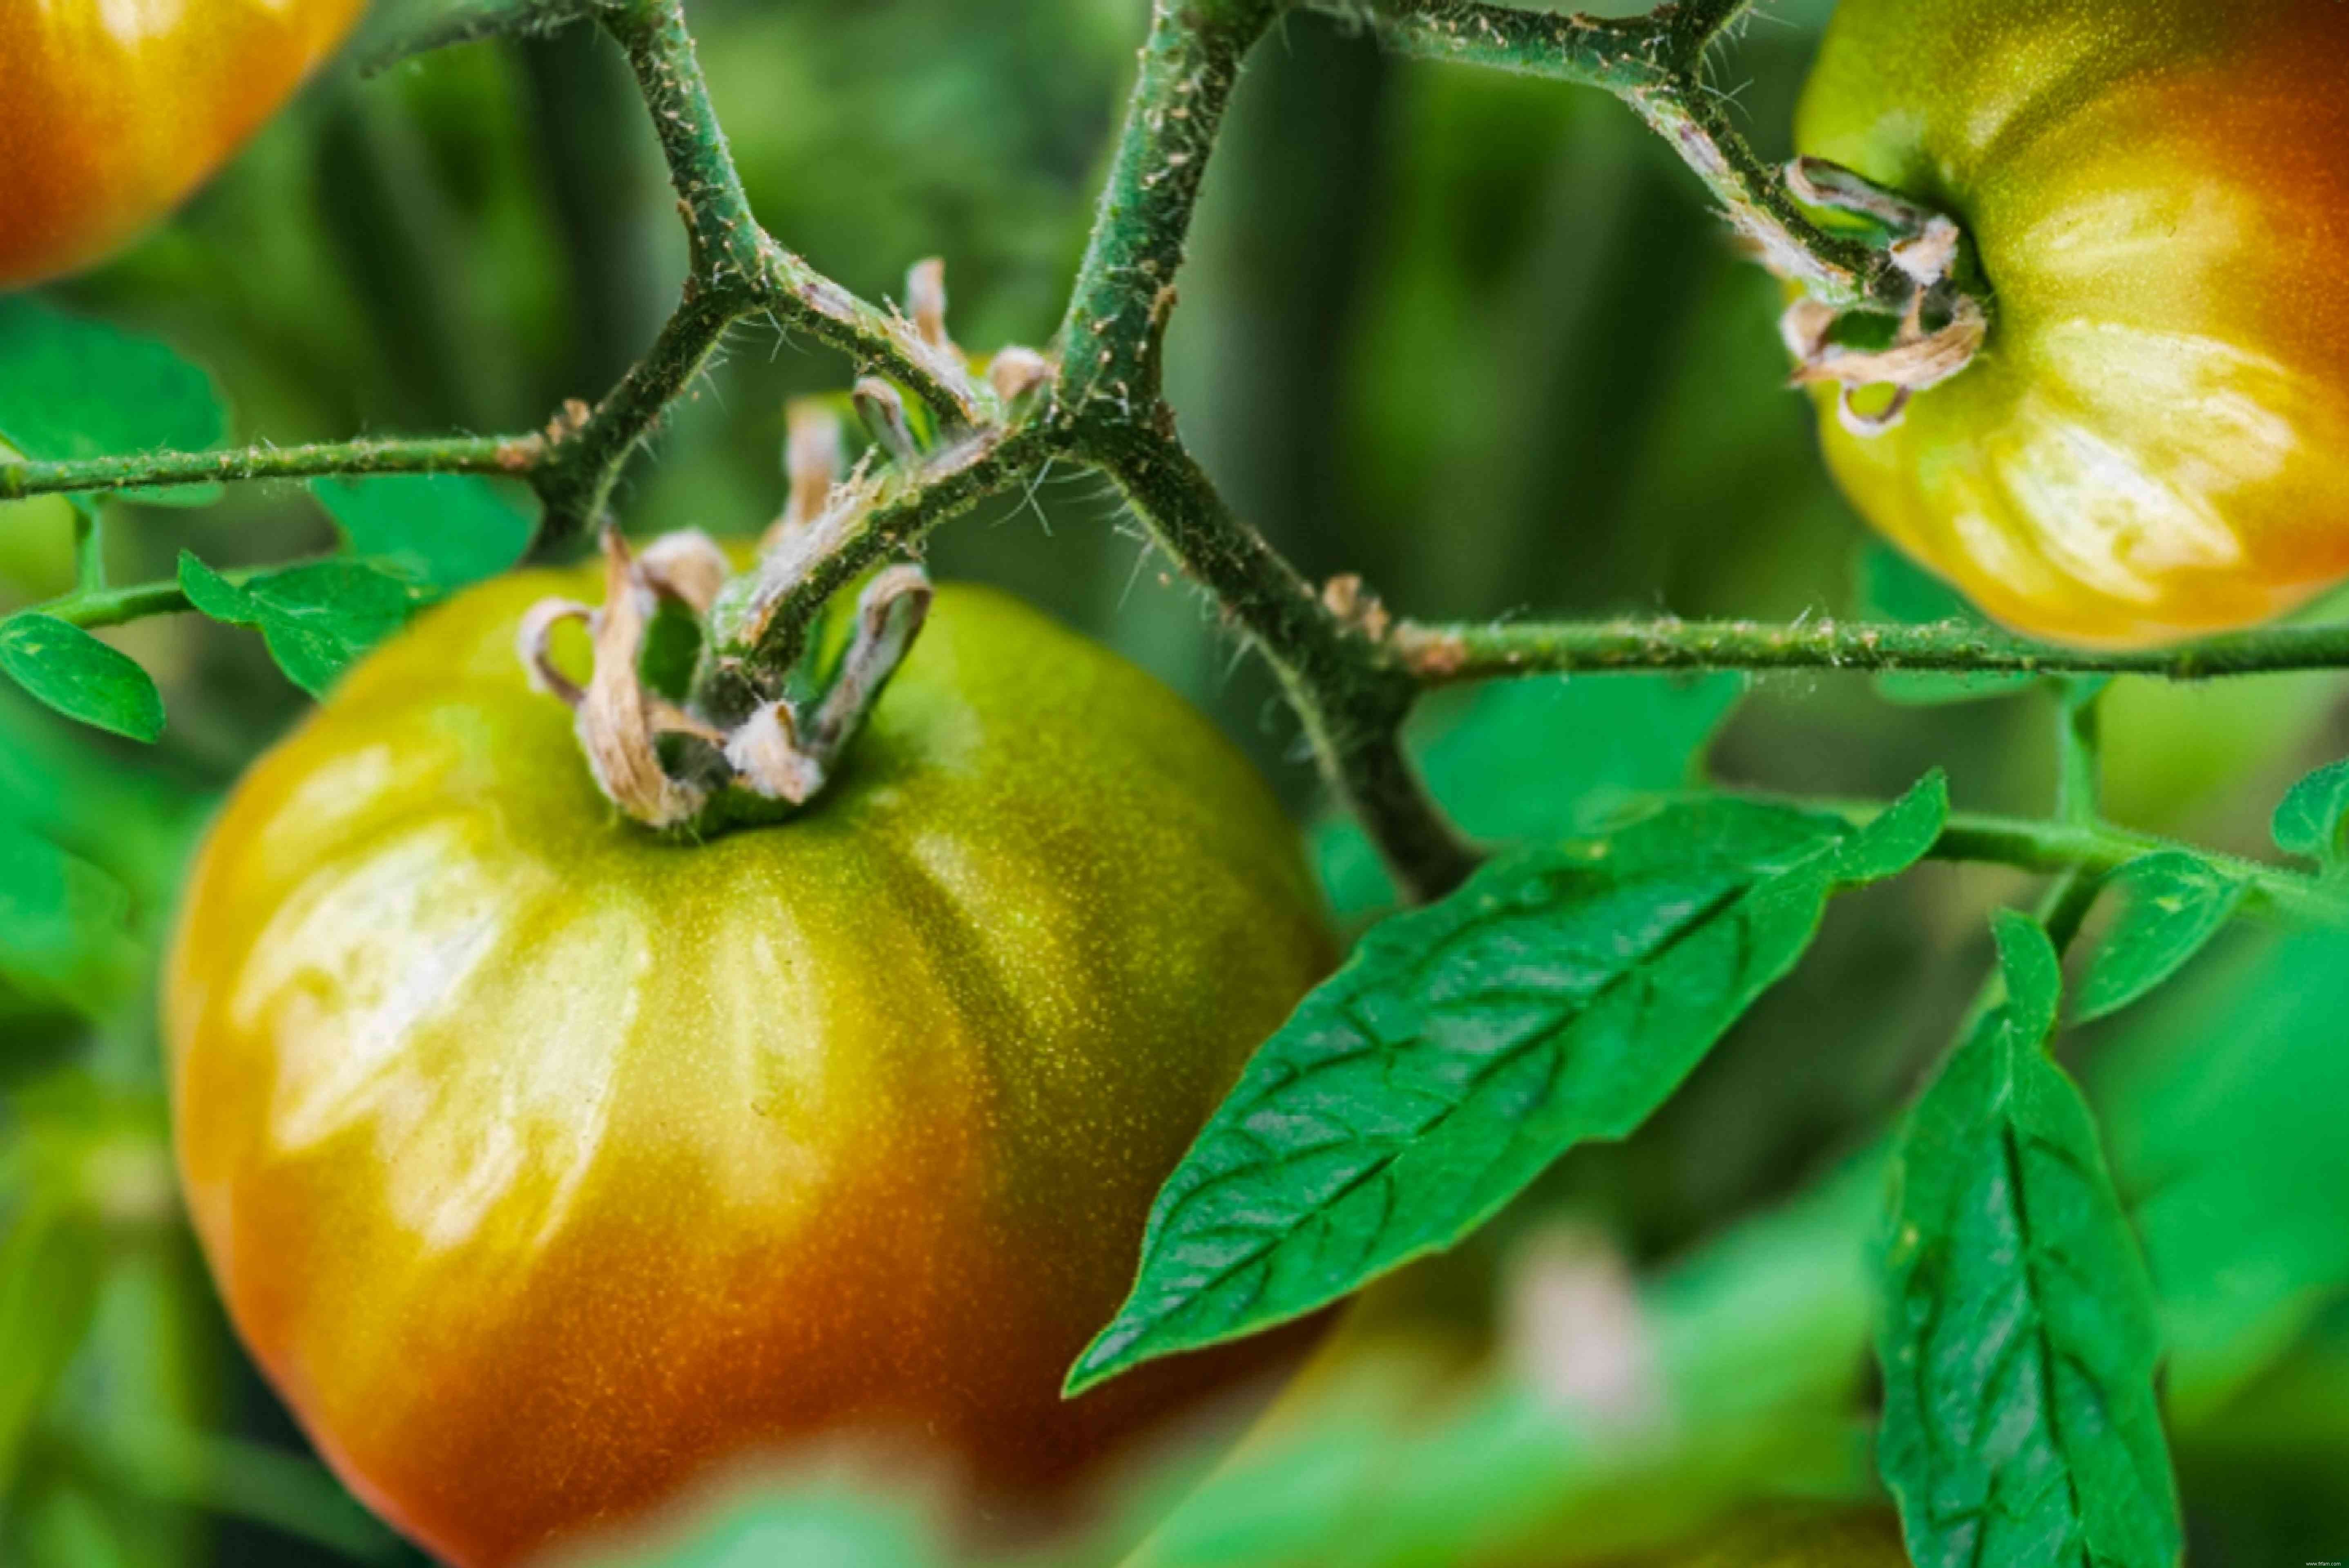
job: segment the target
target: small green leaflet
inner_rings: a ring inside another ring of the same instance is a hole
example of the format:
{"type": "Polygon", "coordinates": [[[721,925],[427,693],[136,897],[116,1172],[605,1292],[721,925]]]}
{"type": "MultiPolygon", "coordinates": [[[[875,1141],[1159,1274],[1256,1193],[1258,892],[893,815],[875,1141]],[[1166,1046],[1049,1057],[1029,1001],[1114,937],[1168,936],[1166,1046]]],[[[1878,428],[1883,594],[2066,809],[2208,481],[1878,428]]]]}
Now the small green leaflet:
{"type": "Polygon", "coordinates": [[[513,566],[531,543],[535,523],[484,479],[457,475],[379,475],[353,479],[327,478],[312,481],[311,492],[333,518],[353,553],[403,578],[435,590],[449,590],[498,575],[513,566]]]}
{"type": "Polygon", "coordinates": [[[1864,828],[1840,817],[1718,796],[1667,805],[1596,842],[1525,851],[1488,868],[1445,902],[1375,927],[1342,971],[1313,994],[1260,1052],[1159,1196],[1145,1235],[1139,1280],[1123,1308],[1071,1369],[1071,1394],[1143,1360],[1243,1335],[1316,1310],[1405,1262],[1455,1244],[1577,1143],[1628,1137],[1668,1097],[1722,1035],[1808,949],[1832,891],[1896,875],[1930,850],[1948,817],[1947,784],[1937,774],[1864,828]]]}
{"type": "MultiPolygon", "coordinates": [[[[1419,750],[1429,786],[1469,834],[1496,845],[1557,839],[1597,831],[1637,796],[1684,790],[1692,783],[1703,753],[1747,688],[1743,676],[1717,675],[1693,680],[1667,675],[1612,674],[1496,682],[1481,687],[1457,722],[1419,750]]],[[[1314,836],[1315,858],[1337,913],[1350,917],[1394,906],[1398,896],[1372,846],[1350,814],[1324,821],[1314,836]]]]}
{"type": "Polygon", "coordinates": [[[38,701],[70,718],[140,742],[153,742],[166,724],[163,705],[152,680],[137,662],[79,627],[48,615],[26,610],[0,622],[0,669],[38,701]]]}
{"type": "Polygon", "coordinates": [[[2106,885],[2123,900],[2120,916],[2091,963],[2074,1007],[2075,1022],[2085,1023],[2119,1012],[2168,980],[2215,940],[2240,906],[2247,888],[2240,879],[2187,850],[2152,853],[2123,867],[2106,885]]]}
{"type": "MultiPolygon", "coordinates": [[[[210,375],[160,341],[124,332],[108,324],[59,312],[26,295],[0,296],[0,438],[28,458],[43,461],[68,461],[160,451],[203,451],[219,445],[226,436],[225,412],[210,375]]],[[[149,504],[208,505],[222,493],[218,485],[190,485],[123,493],[149,504]]]]}
{"type": "MultiPolygon", "coordinates": [[[[1957,622],[1994,632],[1980,612],[1956,590],[1880,540],[1870,540],[1861,550],[1857,561],[1859,612],[1868,618],[1915,625],[1957,622]]],[[[1926,672],[1889,672],[1875,677],[1876,689],[1887,701],[1908,705],[1940,705],[2008,696],[2032,686],[2037,677],[2008,673],[1971,675],[1926,672]]]]}
{"type": "Polygon", "coordinates": [[[2316,861],[2329,872],[2341,868],[2349,854],[2349,761],[2327,766],[2303,779],[2290,791],[2274,815],[2271,834],[2278,846],[2289,854],[2316,861]]]}
{"type": "Polygon", "coordinates": [[[2147,1272],[2106,1168],[2093,1116],[2076,1087],[2045,1053],[2060,1006],[2061,964],[2043,927],[2009,911],[1997,925],[2007,995],[1961,1046],[1910,1115],[1895,1154],[1890,1234],[1884,1262],[1887,1306],[1878,1341],[1886,1390],[1878,1458],[1901,1511],[1910,1557],[1919,1568],[2174,1568],[2183,1552],[2178,1498],[2153,1381],[2161,1347],[2147,1272]]]}
{"type": "Polygon", "coordinates": [[[321,696],[353,661],[404,625],[418,601],[409,587],[361,562],[339,559],[309,563],[233,582],[188,552],[181,552],[179,580],[192,607],[217,621],[260,629],[273,657],[290,680],[314,696],[321,696]]]}

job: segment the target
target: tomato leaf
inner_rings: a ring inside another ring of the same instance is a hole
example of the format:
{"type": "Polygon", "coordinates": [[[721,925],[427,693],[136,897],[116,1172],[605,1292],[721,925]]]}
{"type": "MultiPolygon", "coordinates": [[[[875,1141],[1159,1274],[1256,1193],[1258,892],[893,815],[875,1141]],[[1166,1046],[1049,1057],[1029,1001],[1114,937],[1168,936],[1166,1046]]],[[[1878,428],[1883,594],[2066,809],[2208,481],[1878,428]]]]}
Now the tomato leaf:
{"type": "MultiPolygon", "coordinates": [[[[1916,625],[1953,622],[1989,631],[1991,624],[1958,591],[1881,541],[1871,540],[1862,548],[1857,562],[1859,613],[1868,618],[1916,625]]],[[[1887,701],[1905,705],[1926,706],[1967,702],[2012,695],[2033,685],[2037,678],[2027,674],[1948,674],[1933,672],[1887,672],[1875,677],[1876,689],[1887,701]]]]}
{"type": "MultiPolygon", "coordinates": [[[[1480,688],[1458,721],[1418,749],[1429,786],[1465,830],[1480,839],[1502,845],[1595,833],[1638,796],[1682,790],[1693,783],[1703,752],[1748,688],[1740,675],[1716,675],[1694,680],[1662,675],[1603,675],[1500,681],[1480,688]]],[[[1369,839],[1350,814],[1324,820],[1314,835],[1316,861],[1337,913],[1356,916],[1395,905],[1399,896],[1369,839]]]]}
{"type": "Polygon", "coordinates": [[[1346,968],[1309,997],[1257,1056],[1158,1198],[1144,1239],[1140,1278],[1123,1309],[1079,1359],[1068,1380],[1072,1394],[1140,1361],[1243,1335],[1316,1310],[1405,1262],[1458,1242],[1575,1144],[1629,1136],[1661,1104],[1759,995],[1790,970],[1810,944],[1832,891],[1899,872],[1930,849],[1948,816],[1947,785],[1937,774],[1864,828],[1839,817],[1720,797],[1665,806],[1596,842],[1523,852],[1485,870],[1449,900],[1374,928],[1346,968]]]}
{"type": "MultiPolygon", "coordinates": [[[[227,416],[211,376],[158,340],[127,333],[106,323],[59,312],[26,295],[0,296],[0,436],[28,459],[67,461],[165,451],[202,451],[225,440],[227,416]]],[[[152,504],[200,507],[216,502],[222,491],[215,484],[127,491],[124,495],[152,504]]]]}
{"type": "Polygon", "coordinates": [[[136,661],[76,625],[45,614],[26,610],[0,622],[0,668],[38,701],[70,718],[140,742],[153,742],[166,723],[162,701],[151,680],[136,661]]]}
{"type": "Polygon", "coordinates": [[[2282,851],[2318,862],[2328,870],[2339,869],[2349,857],[2349,761],[2322,768],[2298,783],[2287,794],[2272,818],[2272,837],[2282,851]]]}
{"type": "Polygon", "coordinates": [[[1883,1476],[1899,1503],[1912,1561],[1925,1568],[1967,1564],[2092,1563],[2100,1568],[2175,1568],[2182,1549],[2178,1499],[2153,1382],[2160,1348],[2151,1282],[2105,1162],[2095,1120],[2078,1089],[2045,1053],[2060,1004],[2061,969],[2052,943],[2038,923],[2009,912],[1997,927],[2007,998],[1981,1021],[1913,1110],[1895,1152],[1890,1238],[1884,1262],[1888,1307],[1878,1339],[1886,1390],[1878,1456],[1883,1476]]]}
{"type": "Polygon", "coordinates": [[[191,553],[181,552],[178,578],[192,607],[216,621],[261,629],[271,654],[289,679],[313,696],[322,695],[351,663],[405,624],[419,600],[409,587],[364,563],[347,559],[313,562],[253,576],[239,585],[212,569],[191,553]]]}
{"type": "Polygon", "coordinates": [[[327,478],[312,481],[310,490],[334,520],[354,553],[406,579],[439,590],[453,589],[512,569],[530,545],[535,521],[485,480],[462,475],[377,475],[353,479],[327,478]]]}
{"type": "Polygon", "coordinates": [[[2092,961],[2074,1008],[2075,1021],[2084,1023],[2118,1012],[2171,978],[2215,939],[2239,908],[2247,888],[2240,880],[2191,852],[2178,850],[2149,854],[2119,869],[2106,886],[2124,899],[2120,918],[2092,961]]]}

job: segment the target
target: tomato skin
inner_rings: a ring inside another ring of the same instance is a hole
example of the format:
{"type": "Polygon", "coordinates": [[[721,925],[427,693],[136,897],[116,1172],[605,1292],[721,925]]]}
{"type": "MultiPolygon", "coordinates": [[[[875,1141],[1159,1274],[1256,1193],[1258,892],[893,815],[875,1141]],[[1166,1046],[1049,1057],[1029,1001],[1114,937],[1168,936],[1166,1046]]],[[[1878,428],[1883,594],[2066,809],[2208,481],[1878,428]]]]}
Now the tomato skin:
{"type": "Polygon", "coordinates": [[[1952,380],[1917,395],[1900,429],[1867,440],[1823,420],[1829,466],[1869,522],[2003,622],[2029,633],[2089,645],[2139,646],[2261,622],[2349,577],[2349,292],[2340,286],[2349,234],[2349,10],[2333,0],[1842,0],[1797,119],[1798,147],[1949,212],[1973,238],[1994,297],[1992,333],[1981,358],[1952,380]]]}
{"type": "Polygon", "coordinates": [[[236,150],[350,30],[365,0],[0,0],[6,47],[0,49],[0,287],[17,286],[77,270],[106,257],[173,208],[236,150]]]}
{"type": "Polygon", "coordinates": [[[1258,777],[1198,715],[1149,677],[998,594],[950,586],[833,786],[802,816],[688,847],[620,822],[589,781],[563,706],[526,689],[512,645],[523,609],[546,595],[598,598],[593,576],[533,573],[472,590],[374,655],[233,794],[194,870],[165,993],[179,1155],[194,1221],[240,1333],[343,1478],[391,1521],[460,1568],[502,1564],[656,1502],[709,1465],[862,1423],[940,1441],[999,1497],[1049,1493],[1137,1427],[1278,1353],[1259,1345],[1177,1361],[1064,1405],[1059,1380],[1130,1286],[1150,1201],[1247,1058],[1334,960],[1293,830],[1258,777]]]}

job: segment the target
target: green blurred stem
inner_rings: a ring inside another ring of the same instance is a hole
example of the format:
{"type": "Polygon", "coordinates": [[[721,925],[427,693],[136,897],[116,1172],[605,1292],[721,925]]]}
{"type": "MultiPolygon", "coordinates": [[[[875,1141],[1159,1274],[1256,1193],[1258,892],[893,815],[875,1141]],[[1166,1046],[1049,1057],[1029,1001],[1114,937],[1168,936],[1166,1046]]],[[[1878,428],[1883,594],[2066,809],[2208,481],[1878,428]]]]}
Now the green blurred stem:
{"type": "MultiPolygon", "coordinates": [[[[1953,813],[1930,857],[1942,861],[2002,865],[2033,873],[2087,879],[2081,891],[2092,898],[2095,883],[2144,856],[2167,851],[2186,852],[2241,882],[2248,888],[2247,909],[2252,912],[2335,927],[2349,921],[2349,898],[2313,877],[2245,858],[2214,853],[2175,841],[2102,824],[2082,825],[1981,814],[1953,813]]],[[[1858,821],[1871,820],[1887,807],[1883,802],[1789,803],[1832,810],[1858,821]]],[[[2053,929],[2066,919],[2074,931],[2086,909],[2064,898],[2042,911],[2053,929]]]]}
{"type": "Polygon", "coordinates": [[[75,508],[75,590],[78,596],[102,590],[107,583],[104,518],[100,507],[91,503],[86,503],[75,508]]]}
{"type": "MultiPolygon", "coordinates": [[[[1705,80],[1707,50],[1752,6],[1752,0],[1683,0],[1634,18],[1604,20],[1462,0],[1379,0],[1371,10],[1370,24],[1385,47],[1405,56],[1464,63],[1603,88],[1616,94],[1675,150],[1724,208],[1733,223],[1781,275],[1799,278],[1816,297],[1838,306],[1871,305],[1889,310],[1903,306],[1915,287],[1881,249],[1821,230],[1791,196],[1779,171],[1761,161],[1731,121],[1726,99],[1705,80]]],[[[1321,8],[1353,16],[1361,8],[1350,0],[1310,0],[1321,8]]]]}
{"type": "Polygon", "coordinates": [[[1390,643],[1405,665],[1431,687],[1536,674],[1651,670],[1837,670],[2052,675],[2137,675],[2186,680],[2349,667],[2349,625],[2266,628],[2158,649],[2130,650],[2069,649],[2024,643],[1978,625],[1955,621],[1923,625],[1817,621],[1788,625],[1744,621],[1695,622],[1669,619],[1452,625],[1404,623],[1393,630],[1390,643]]]}
{"type": "Polygon", "coordinates": [[[2102,692],[2100,689],[2085,692],[2068,691],[2060,694],[2057,705],[2058,779],[2056,814],[2060,820],[2076,826],[2093,825],[2100,819],[2102,794],[2102,692]]]}

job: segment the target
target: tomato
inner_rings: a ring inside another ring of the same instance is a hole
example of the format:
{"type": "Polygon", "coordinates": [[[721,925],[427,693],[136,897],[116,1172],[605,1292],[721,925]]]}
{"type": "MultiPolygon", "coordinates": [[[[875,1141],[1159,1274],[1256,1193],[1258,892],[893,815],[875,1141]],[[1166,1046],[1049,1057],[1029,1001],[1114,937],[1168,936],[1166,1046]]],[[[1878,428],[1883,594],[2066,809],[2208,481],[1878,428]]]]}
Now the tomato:
{"type": "Polygon", "coordinates": [[[1951,214],[1972,238],[1991,294],[1992,327],[1980,358],[1953,379],[1918,395],[1899,427],[1869,439],[1824,421],[1830,467],[1869,522],[2003,622],[2033,634],[2090,645],[2142,645],[2262,621],[2349,577],[2349,12],[2338,0],[1842,0],[1798,116],[1799,148],[1951,214]]]}
{"type": "Polygon", "coordinates": [[[355,25],[364,0],[9,0],[0,65],[0,288],[26,284],[87,266],[111,253],[175,206],[241,145],[355,25]]]}
{"type": "Polygon", "coordinates": [[[685,846],[619,820],[595,788],[562,705],[527,690],[513,645],[524,609],[550,594],[595,600],[598,576],[531,573],[476,589],[434,612],[367,660],[233,793],[194,869],[166,983],[178,1151],[192,1217],[240,1334],[341,1476],[395,1524],[462,1568],[503,1563],[657,1501],[713,1463],[854,1428],[943,1442],[995,1498],[1046,1496],[1160,1414],[1280,1353],[1251,1345],[1173,1363],[1064,1404],[1060,1379],[1129,1287],[1154,1193],[1252,1052],[1333,961],[1294,831],[1258,777],[1203,719],[1150,677],[998,594],[951,587],[829,790],[794,819],[685,846]]]}

